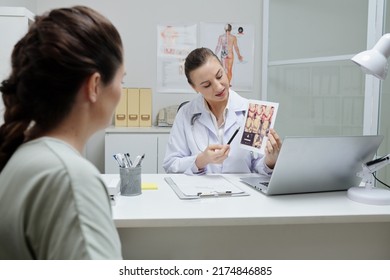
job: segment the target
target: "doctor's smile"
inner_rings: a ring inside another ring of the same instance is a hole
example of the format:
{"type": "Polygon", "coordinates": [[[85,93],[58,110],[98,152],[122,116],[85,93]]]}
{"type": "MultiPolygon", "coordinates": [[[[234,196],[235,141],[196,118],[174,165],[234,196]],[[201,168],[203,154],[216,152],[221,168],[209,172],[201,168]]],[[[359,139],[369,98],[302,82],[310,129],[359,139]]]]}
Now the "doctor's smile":
{"type": "Polygon", "coordinates": [[[224,90],[217,94],[215,95],[218,97],[224,97],[226,94],[226,89],[224,89],[224,90]]]}

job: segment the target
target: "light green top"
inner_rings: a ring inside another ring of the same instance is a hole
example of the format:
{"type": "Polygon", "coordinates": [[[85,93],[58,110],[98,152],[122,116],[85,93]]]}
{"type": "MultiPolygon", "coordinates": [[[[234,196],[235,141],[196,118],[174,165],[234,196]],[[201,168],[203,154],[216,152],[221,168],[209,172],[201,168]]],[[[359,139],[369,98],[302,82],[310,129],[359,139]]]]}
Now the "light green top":
{"type": "Polygon", "coordinates": [[[64,142],[53,138],[43,137],[22,145],[14,154],[0,174],[0,259],[122,259],[120,240],[111,216],[111,207],[106,188],[98,170],[72,147],[64,142]]]}

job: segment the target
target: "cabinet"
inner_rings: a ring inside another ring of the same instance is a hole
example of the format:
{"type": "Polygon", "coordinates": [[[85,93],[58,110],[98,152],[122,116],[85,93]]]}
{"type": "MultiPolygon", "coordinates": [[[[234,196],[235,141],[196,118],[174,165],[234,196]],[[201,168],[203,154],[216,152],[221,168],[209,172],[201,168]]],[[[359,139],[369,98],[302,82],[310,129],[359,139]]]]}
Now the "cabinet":
{"type": "MultiPolygon", "coordinates": [[[[0,32],[1,36],[0,45],[0,82],[7,78],[10,73],[11,67],[11,54],[14,46],[21,37],[27,32],[29,25],[33,22],[34,16],[30,11],[25,8],[21,7],[0,7],[0,32]]],[[[3,116],[4,106],[1,98],[0,100],[0,126],[3,122],[3,116]]]]}
{"type": "Polygon", "coordinates": [[[105,174],[115,173],[119,173],[118,164],[112,156],[117,153],[129,153],[133,161],[136,156],[145,153],[145,157],[142,164],[142,173],[149,173],[153,174],[160,173],[165,173],[162,167],[162,163],[165,155],[165,151],[169,136],[170,128],[162,127],[141,127],[137,128],[131,127],[110,127],[105,130],[105,174]]]}

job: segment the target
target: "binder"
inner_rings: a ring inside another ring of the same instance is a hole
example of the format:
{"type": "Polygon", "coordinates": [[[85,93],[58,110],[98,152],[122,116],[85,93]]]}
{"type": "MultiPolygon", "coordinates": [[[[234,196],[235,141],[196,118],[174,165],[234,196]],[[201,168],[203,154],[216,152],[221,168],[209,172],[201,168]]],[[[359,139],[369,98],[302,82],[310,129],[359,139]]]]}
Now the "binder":
{"type": "Polygon", "coordinates": [[[250,195],[244,191],[237,186],[221,175],[210,175],[192,176],[183,174],[178,176],[172,177],[165,177],[164,179],[180,199],[186,200],[191,199],[197,199],[209,197],[222,197],[245,196],[250,195]]]}
{"type": "Polygon", "coordinates": [[[139,112],[140,116],[139,125],[141,127],[151,127],[152,125],[152,89],[148,88],[140,88],[139,91],[140,100],[139,104],[139,112]]]}
{"type": "Polygon", "coordinates": [[[139,119],[140,113],[140,96],[139,89],[137,88],[128,88],[127,95],[127,114],[128,120],[127,118],[128,124],[126,124],[130,127],[139,127],[140,125],[139,119]]]}
{"type": "Polygon", "coordinates": [[[115,113],[114,120],[115,126],[122,127],[126,127],[127,125],[127,116],[126,118],[127,112],[127,88],[122,88],[122,91],[120,100],[116,108],[115,113]]]}

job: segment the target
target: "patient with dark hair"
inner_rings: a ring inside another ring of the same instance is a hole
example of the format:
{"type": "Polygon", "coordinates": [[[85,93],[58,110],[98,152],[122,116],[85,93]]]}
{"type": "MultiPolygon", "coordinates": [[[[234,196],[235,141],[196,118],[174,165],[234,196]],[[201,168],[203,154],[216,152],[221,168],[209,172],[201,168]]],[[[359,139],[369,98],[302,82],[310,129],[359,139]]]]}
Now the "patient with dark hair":
{"type": "Polygon", "coordinates": [[[35,22],[30,27],[28,32],[14,47],[12,55],[12,69],[8,78],[1,82],[0,89],[5,107],[4,122],[0,128],[0,259],[122,259],[120,241],[111,214],[111,207],[108,194],[99,172],[92,164],[81,156],[87,141],[94,133],[110,124],[116,106],[120,98],[124,70],[122,41],[117,30],[109,20],[97,12],[87,7],[77,6],[76,7],[55,9],[35,18],[35,22]]]}

